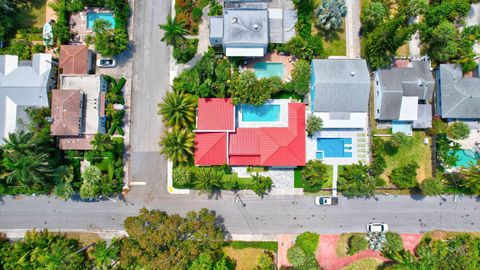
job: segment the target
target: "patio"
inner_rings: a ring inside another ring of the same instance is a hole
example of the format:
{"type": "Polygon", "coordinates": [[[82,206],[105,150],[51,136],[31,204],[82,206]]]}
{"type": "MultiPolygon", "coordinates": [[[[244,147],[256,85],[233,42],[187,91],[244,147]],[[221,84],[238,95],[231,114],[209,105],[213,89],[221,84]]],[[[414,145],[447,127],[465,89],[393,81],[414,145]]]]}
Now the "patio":
{"type": "Polygon", "coordinates": [[[87,8],[80,12],[71,15],[69,23],[70,27],[70,31],[72,35],[70,42],[70,44],[86,44],[85,39],[87,35],[92,34],[92,29],[87,29],[87,15],[89,12],[102,13],[112,13],[112,11],[102,8],[87,8]]]}
{"type": "Polygon", "coordinates": [[[264,57],[260,58],[248,58],[248,64],[246,65],[242,65],[242,70],[249,70],[253,72],[254,72],[254,67],[255,63],[260,62],[267,62],[281,63],[283,64],[285,69],[285,73],[282,79],[285,82],[291,81],[291,77],[294,66],[294,61],[292,61],[292,56],[281,55],[276,52],[268,52],[264,57]]]}

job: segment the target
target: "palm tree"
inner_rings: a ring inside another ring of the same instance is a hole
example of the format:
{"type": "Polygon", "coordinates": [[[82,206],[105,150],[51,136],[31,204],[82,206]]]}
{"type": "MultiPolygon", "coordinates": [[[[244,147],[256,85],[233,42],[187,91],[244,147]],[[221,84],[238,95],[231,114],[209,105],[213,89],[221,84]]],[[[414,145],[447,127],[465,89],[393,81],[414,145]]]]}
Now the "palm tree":
{"type": "Polygon", "coordinates": [[[164,34],[161,40],[161,41],[166,42],[167,45],[174,46],[174,47],[179,45],[182,44],[185,39],[185,35],[189,32],[184,28],[185,24],[182,20],[177,20],[177,18],[173,18],[169,15],[168,15],[166,24],[160,25],[159,24],[160,29],[164,30],[164,34]]]}
{"type": "Polygon", "coordinates": [[[269,192],[272,186],[273,182],[271,178],[266,176],[260,176],[258,172],[254,175],[250,175],[252,176],[253,187],[253,191],[259,196],[262,197],[269,192]]]}
{"type": "Polygon", "coordinates": [[[462,170],[461,175],[462,177],[460,185],[468,189],[477,194],[479,194],[480,192],[480,159],[478,159],[474,165],[473,163],[467,168],[462,170]]]}
{"type": "Polygon", "coordinates": [[[50,164],[50,160],[48,154],[42,153],[36,153],[30,150],[27,150],[23,152],[4,152],[3,166],[4,166],[6,172],[3,174],[8,184],[18,183],[23,186],[28,187],[33,185],[40,186],[45,188],[51,185],[50,179],[53,174],[54,170],[53,166],[50,164]]]}
{"type": "Polygon", "coordinates": [[[189,128],[193,126],[195,121],[196,102],[194,97],[188,94],[180,93],[175,92],[177,91],[167,92],[167,93],[162,102],[158,105],[159,109],[158,113],[163,116],[163,121],[170,127],[189,128]]]}
{"type": "Polygon", "coordinates": [[[9,153],[16,152],[23,153],[27,150],[31,150],[34,146],[32,142],[33,137],[33,133],[27,132],[26,132],[22,130],[15,133],[10,133],[8,134],[8,138],[5,139],[5,143],[3,148],[5,152],[5,153],[9,153]]]}
{"type": "Polygon", "coordinates": [[[54,192],[56,196],[62,199],[67,200],[73,195],[74,191],[72,186],[71,183],[73,180],[74,176],[72,167],[63,165],[63,166],[58,167],[55,171],[53,177],[55,185],[55,187],[54,192]]]}
{"type": "Polygon", "coordinates": [[[177,127],[172,128],[174,129],[165,132],[160,141],[160,145],[162,146],[161,153],[174,162],[175,164],[188,162],[193,157],[194,139],[195,135],[190,131],[186,129],[181,129],[177,127]]]}
{"type": "Polygon", "coordinates": [[[342,23],[342,18],[346,16],[347,10],[344,0],[323,0],[319,6],[316,11],[317,21],[317,25],[321,28],[327,31],[334,30],[338,29],[342,23]]]}
{"type": "Polygon", "coordinates": [[[106,241],[102,240],[96,243],[94,251],[91,254],[94,260],[95,269],[110,269],[113,261],[117,260],[119,256],[120,247],[117,243],[119,242],[115,239],[113,239],[111,244],[107,245],[106,241]]]}
{"type": "Polygon", "coordinates": [[[105,152],[109,151],[113,149],[113,143],[111,138],[109,134],[107,134],[97,133],[96,135],[95,133],[94,139],[90,142],[93,147],[93,150],[100,152],[105,152]]]}
{"type": "Polygon", "coordinates": [[[211,167],[203,167],[198,171],[196,172],[193,184],[196,189],[207,192],[207,193],[212,194],[213,192],[222,188],[222,180],[223,172],[215,168],[211,167]]]}

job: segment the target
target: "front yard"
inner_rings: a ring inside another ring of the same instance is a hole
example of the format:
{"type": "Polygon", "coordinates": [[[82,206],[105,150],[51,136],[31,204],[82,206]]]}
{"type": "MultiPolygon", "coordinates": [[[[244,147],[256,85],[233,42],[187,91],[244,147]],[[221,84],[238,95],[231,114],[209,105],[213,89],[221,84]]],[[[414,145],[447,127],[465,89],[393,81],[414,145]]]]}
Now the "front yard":
{"type": "Polygon", "coordinates": [[[374,137],[373,144],[374,142],[374,153],[382,155],[385,159],[387,166],[381,177],[391,184],[389,177],[391,174],[393,169],[406,165],[412,162],[416,162],[418,164],[417,175],[417,180],[419,183],[428,178],[432,177],[432,172],[431,149],[430,144],[424,145],[424,139],[428,137],[431,143],[431,139],[424,133],[426,132],[415,131],[411,141],[411,145],[403,145],[398,148],[398,150],[394,151],[388,147],[386,143],[390,137],[374,137]]]}
{"type": "Polygon", "coordinates": [[[277,249],[277,242],[241,242],[235,241],[229,243],[228,246],[224,247],[224,251],[229,259],[236,265],[230,269],[242,270],[246,270],[257,269],[258,265],[258,259],[261,254],[268,253],[273,260],[273,256],[277,249]]]}

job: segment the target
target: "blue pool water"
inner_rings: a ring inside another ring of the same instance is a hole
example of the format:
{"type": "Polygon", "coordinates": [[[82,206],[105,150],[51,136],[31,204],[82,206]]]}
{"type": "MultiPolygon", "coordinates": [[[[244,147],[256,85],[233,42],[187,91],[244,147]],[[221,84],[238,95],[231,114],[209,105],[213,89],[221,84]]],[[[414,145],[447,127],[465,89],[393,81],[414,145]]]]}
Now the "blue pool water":
{"type": "Polygon", "coordinates": [[[112,25],[108,28],[114,28],[115,26],[115,20],[113,16],[113,13],[102,13],[90,12],[88,13],[87,14],[87,28],[89,29],[93,28],[94,22],[99,19],[101,19],[109,22],[112,25]]]}
{"type": "Polygon", "coordinates": [[[282,63],[270,62],[256,62],[254,65],[254,72],[257,78],[266,78],[276,76],[283,78],[284,74],[284,64],[282,63]]]}
{"type": "Polygon", "coordinates": [[[320,159],[324,158],[333,158],[352,157],[352,151],[351,153],[352,147],[347,145],[352,145],[352,138],[317,138],[317,151],[324,151],[322,152],[317,152],[316,157],[320,159]],[[349,151],[346,150],[351,150],[349,151]]]}
{"type": "Polygon", "coordinates": [[[271,104],[263,105],[258,107],[252,105],[244,104],[241,105],[242,117],[242,122],[272,122],[280,120],[280,105],[276,104],[271,104]]]}
{"type": "Polygon", "coordinates": [[[474,151],[472,150],[464,149],[460,149],[462,150],[457,150],[456,155],[458,158],[458,160],[456,164],[457,167],[462,167],[466,168],[471,166],[472,163],[476,165],[477,159],[480,159],[480,155],[474,151]]]}

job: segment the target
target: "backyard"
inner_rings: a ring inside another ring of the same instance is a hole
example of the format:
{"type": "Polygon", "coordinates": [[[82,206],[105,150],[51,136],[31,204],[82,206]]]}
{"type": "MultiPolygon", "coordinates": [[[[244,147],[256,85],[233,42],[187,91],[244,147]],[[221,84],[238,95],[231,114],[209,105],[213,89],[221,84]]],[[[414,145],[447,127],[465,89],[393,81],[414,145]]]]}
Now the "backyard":
{"type": "Polygon", "coordinates": [[[325,50],[325,54],[329,56],[345,56],[346,54],[346,41],[345,24],[345,20],[344,18],[341,28],[327,35],[327,34],[319,32],[319,35],[322,36],[324,49],[325,50]]]}

